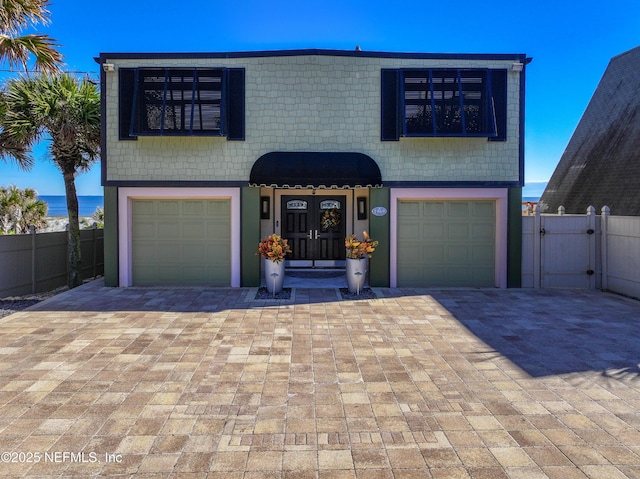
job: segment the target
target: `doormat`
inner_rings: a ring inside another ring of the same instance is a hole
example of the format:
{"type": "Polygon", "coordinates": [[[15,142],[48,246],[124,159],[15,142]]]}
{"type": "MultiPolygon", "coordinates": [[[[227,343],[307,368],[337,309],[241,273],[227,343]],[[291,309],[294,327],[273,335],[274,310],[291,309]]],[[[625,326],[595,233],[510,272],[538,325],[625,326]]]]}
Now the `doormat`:
{"type": "Polygon", "coordinates": [[[340,288],[341,296],[342,294],[342,299],[349,300],[377,299],[377,295],[369,288],[363,288],[360,292],[360,294],[357,294],[349,292],[348,288],[340,288]]]}
{"type": "Polygon", "coordinates": [[[305,271],[287,270],[285,274],[290,277],[310,279],[318,279],[333,278],[345,276],[345,270],[327,270],[309,271],[305,271]]]}
{"type": "Polygon", "coordinates": [[[287,300],[291,299],[291,288],[283,288],[280,292],[275,294],[268,292],[266,287],[260,287],[257,292],[255,298],[257,300],[267,300],[271,299],[280,300],[287,300]]]}

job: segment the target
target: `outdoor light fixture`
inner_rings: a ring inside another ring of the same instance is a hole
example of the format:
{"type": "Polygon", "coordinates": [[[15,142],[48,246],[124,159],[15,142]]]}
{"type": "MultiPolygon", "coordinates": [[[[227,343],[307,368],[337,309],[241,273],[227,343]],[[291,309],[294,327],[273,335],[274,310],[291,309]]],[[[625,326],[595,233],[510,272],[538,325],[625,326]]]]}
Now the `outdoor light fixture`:
{"type": "Polygon", "coordinates": [[[115,65],[111,63],[103,63],[102,67],[105,72],[113,72],[115,69],[115,65]]]}
{"type": "Polygon", "coordinates": [[[367,214],[366,197],[358,197],[357,200],[357,216],[358,220],[363,220],[367,218],[367,214]]]}
{"type": "Polygon", "coordinates": [[[524,65],[523,63],[519,62],[515,62],[512,64],[511,71],[514,72],[522,72],[524,65]]]}
{"type": "Polygon", "coordinates": [[[261,208],[260,215],[261,219],[269,219],[270,217],[270,197],[266,196],[262,196],[261,199],[261,208]]]}

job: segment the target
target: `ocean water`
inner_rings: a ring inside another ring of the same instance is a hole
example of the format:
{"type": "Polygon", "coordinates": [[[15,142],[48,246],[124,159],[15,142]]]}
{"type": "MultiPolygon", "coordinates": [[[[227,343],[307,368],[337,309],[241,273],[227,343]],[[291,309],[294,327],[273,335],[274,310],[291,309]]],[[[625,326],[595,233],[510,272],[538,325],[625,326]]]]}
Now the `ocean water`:
{"type": "MultiPolygon", "coordinates": [[[[41,195],[37,197],[48,204],[48,211],[47,216],[56,217],[63,216],[67,216],[66,197],[64,196],[53,196],[41,195]]],[[[79,216],[90,216],[95,212],[96,208],[104,206],[104,196],[78,196],[79,208],[79,216]]]]}

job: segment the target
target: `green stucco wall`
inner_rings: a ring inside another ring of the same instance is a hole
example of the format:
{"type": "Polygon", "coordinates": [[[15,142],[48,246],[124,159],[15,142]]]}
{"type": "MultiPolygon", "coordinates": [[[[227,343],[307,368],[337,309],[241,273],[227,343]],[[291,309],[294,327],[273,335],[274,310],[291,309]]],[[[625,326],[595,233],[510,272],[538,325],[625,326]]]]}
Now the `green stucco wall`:
{"type": "Polygon", "coordinates": [[[371,286],[376,287],[389,287],[390,281],[390,272],[389,268],[390,262],[390,199],[389,188],[371,188],[370,193],[369,224],[369,234],[373,240],[379,241],[379,244],[372,256],[370,263],[370,273],[369,281],[371,286]],[[388,213],[383,216],[374,216],[370,211],[376,207],[385,207],[388,213]]]}
{"type": "Polygon", "coordinates": [[[243,187],[241,193],[241,286],[246,287],[254,287],[260,285],[260,257],[256,255],[257,247],[260,240],[260,188],[254,187],[243,187]]]}
{"type": "Polygon", "coordinates": [[[118,220],[117,215],[118,211],[118,189],[115,187],[104,187],[104,278],[106,286],[114,287],[118,287],[118,220]]]}
{"type": "Polygon", "coordinates": [[[522,283],[522,188],[517,187],[509,188],[508,203],[508,214],[507,255],[507,287],[512,288],[520,288],[522,283]]]}

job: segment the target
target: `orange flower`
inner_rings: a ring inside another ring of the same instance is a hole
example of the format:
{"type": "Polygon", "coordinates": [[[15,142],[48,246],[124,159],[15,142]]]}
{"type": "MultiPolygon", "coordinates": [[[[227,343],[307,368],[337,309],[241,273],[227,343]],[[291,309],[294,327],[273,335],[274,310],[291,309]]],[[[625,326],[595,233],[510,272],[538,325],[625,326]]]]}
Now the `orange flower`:
{"type": "Polygon", "coordinates": [[[268,236],[259,243],[257,254],[264,258],[276,263],[282,262],[287,254],[292,252],[287,240],[281,238],[278,234],[273,234],[268,236]]]}
{"type": "Polygon", "coordinates": [[[372,241],[367,232],[363,230],[363,241],[360,240],[353,234],[346,238],[345,242],[345,246],[347,250],[346,257],[352,259],[372,258],[371,255],[375,250],[379,243],[378,241],[372,241]]]}

